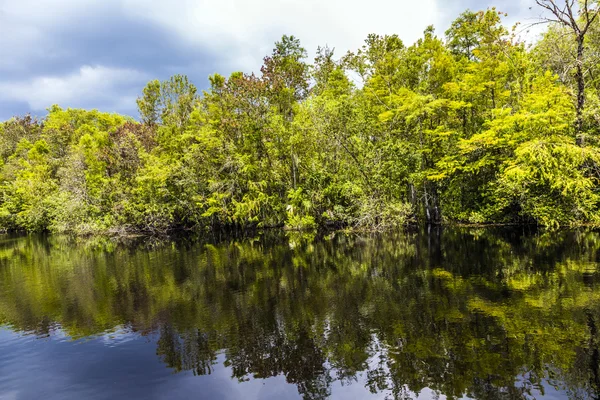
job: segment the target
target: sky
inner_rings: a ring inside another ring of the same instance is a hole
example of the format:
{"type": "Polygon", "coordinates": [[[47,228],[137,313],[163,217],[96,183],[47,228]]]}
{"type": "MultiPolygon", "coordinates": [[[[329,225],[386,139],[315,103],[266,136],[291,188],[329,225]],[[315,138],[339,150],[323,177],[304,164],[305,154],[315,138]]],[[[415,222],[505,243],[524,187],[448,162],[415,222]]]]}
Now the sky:
{"type": "Polygon", "coordinates": [[[360,47],[369,33],[398,34],[407,45],[419,38],[427,26],[434,25],[441,36],[453,19],[466,9],[478,10],[493,6],[509,14],[507,25],[517,20],[532,23],[537,15],[530,9],[535,0],[249,0],[0,0],[0,120],[27,113],[42,116],[53,103],[63,107],[94,108],[108,112],[117,112],[137,117],[135,100],[147,82],[153,79],[164,80],[175,74],[186,74],[201,89],[207,88],[209,75],[217,72],[226,75],[234,71],[255,72],[259,70],[264,56],[271,52],[274,42],[286,34],[298,37],[311,56],[319,45],[333,47],[338,56],[360,47]]]}

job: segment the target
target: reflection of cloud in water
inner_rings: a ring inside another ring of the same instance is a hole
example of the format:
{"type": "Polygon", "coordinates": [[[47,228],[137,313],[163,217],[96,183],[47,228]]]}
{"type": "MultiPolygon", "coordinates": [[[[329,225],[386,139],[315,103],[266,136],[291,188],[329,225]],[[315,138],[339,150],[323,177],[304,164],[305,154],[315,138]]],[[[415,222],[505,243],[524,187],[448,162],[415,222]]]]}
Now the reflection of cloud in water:
{"type": "Polygon", "coordinates": [[[0,400],[17,400],[18,398],[18,391],[11,391],[13,392],[8,392],[4,393],[0,392],[0,400]]]}
{"type": "Polygon", "coordinates": [[[105,333],[100,336],[101,340],[106,346],[113,347],[124,345],[131,341],[139,338],[139,334],[136,333],[125,327],[121,326],[117,326],[115,329],[105,333]]]}
{"type": "Polygon", "coordinates": [[[110,252],[72,248],[57,239],[39,240],[33,237],[0,243],[0,320],[26,335],[0,329],[0,394],[16,394],[18,399],[40,398],[53,393],[57,398],[206,398],[285,399],[289,398],[378,399],[409,397],[422,399],[528,397],[562,398],[567,390],[590,395],[598,390],[596,357],[600,340],[596,326],[600,318],[600,276],[594,263],[600,252],[600,235],[593,233],[527,235],[486,230],[466,231],[445,229],[368,238],[337,235],[324,241],[295,237],[296,248],[289,247],[289,237],[259,238],[254,241],[208,245],[175,245],[152,249],[117,249],[110,252]],[[546,380],[551,370],[553,386],[546,380]]]}

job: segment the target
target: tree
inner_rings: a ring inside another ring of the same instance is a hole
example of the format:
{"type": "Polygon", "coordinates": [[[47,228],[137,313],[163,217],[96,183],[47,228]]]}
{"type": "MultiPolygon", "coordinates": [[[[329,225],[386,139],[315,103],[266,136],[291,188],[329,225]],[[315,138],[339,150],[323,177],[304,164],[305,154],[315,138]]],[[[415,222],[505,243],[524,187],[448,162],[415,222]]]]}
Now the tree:
{"type": "Polygon", "coordinates": [[[545,10],[551,13],[551,17],[543,17],[544,21],[558,24],[568,28],[575,38],[576,44],[576,67],[575,78],[577,85],[577,92],[576,109],[577,113],[576,122],[576,126],[577,144],[581,146],[585,145],[584,132],[584,113],[586,97],[585,96],[586,85],[584,68],[585,58],[584,46],[587,33],[594,22],[598,17],[600,10],[598,2],[593,0],[581,0],[578,5],[576,0],[564,0],[564,6],[557,0],[536,0],[536,3],[545,10]]]}
{"type": "MultiPolygon", "coordinates": [[[[276,42],[272,55],[264,58],[264,64],[261,70],[262,78],[266,85],[269,99],[283,117],[286,123],[291,123],[294,115],[294,106],[308,95],[309,81],[309,66],[304,60],[307,56],[307,52],[301,45],[299,40],[293,36],[284,35],[280,41],[276,42]]],[[[290,146],[290,165],[293,187],[296,188],[298,171],[298,157],[293,148],[290,146]]]]}
{"type": "Polygon", "coordinates": [[[150,81],[143,90],[143,96],[137,99],[138,108],[142,122],[149,126],[154,126],[158,123],[161,116],[161,85],[159,80],[150,81]]]}
{"type": "Polygon", "coordinates": [[[284,35],[281,40],[275,43],[275,47],[271,55],[264,58],[264,64],[261,69],[264,81],[266,82],[272,102],[278,106],[279,110],[286,119],[291,119],[293,104],[307,97],[309,84],[308,80],[309,66],[304,60],[307,56],[307,52],[301,45],[299,40],[293,36],[284,35]]]}
{"type": "Polygon", "coordinates": [[[183,129],[185,124],[194,108],[198,99],[197,88],[189,80],[187,76],[183,75],[174,75],[169,80],[162,82],[155,80],[149,82],[143,90],[143,96],[137,99],[138,108],[142,122],[147,125],[153,127],[160,123],[163,125],[171,125],[179,130],[183,129]]]}
{"type": "Polygon", "coordinates": [[[448,46],[453,54],[465,56],[470,62],[473,58],[473,50],[479,46],[481,33],[478,27],[478,13],[468,10],[460,15],[460,17],[453,21],[450,28],[446,32],[448,46]]]}
{"type": "Polygon", "coordinates": [[[317,54],[314,61],[314,69],[312,74],[315,84],[311,92],[318,95],[327,89],[327,85],[331,74],[338,67],[334,59],[334,49],[330,49],[329,47],[317,47],[317,54]]]}

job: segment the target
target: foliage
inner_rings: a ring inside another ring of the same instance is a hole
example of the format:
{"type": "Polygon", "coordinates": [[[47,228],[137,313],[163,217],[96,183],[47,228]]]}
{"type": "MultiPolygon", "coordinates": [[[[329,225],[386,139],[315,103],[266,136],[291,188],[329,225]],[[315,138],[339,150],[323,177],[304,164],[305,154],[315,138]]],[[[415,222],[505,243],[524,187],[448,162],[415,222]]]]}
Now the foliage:
{"type": "Polygon", "coordinates": [[[561,25],[551,25],[537,44],[530,49],[503,25],[504,14],[493,8],[480,12],[466,11],[453,22],[442,38],[429,26],[417,42],[408,46],[396,35],[369,35],[361,48],[338,59],[330,47],[319,48],[313,64],[307,63],[307,52],[296,37],[283,35],[257,75],[236,72],[227,77],[216,74],[210,77],[210,87],[201,94],[185,75],[176,75],[164,82],[150,81],[137,101],[141,122],[118,115],[52,106],[44,119],[16,118],[0,124],[0,222],[1,228],[79,233],[139,232],[161,234],[176,230],[237,229],[285,226],[294,230],[328,227],[382,230],[413,222],[528,223],[550,226],[598,223],[599,195],[600,72],[598,68],[600,21],[595,21],[586,33],[584,46],[586,101],[577,98],[579,81],[569,56],[577,45],[561,25]]]}

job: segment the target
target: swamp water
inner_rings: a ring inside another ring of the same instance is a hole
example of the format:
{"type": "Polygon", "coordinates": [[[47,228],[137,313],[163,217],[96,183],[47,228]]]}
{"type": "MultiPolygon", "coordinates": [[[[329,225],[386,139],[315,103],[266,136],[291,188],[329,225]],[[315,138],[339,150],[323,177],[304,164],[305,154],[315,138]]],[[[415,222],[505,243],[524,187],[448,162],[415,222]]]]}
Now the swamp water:
{"type": "Polygon", "coordinates": [[[73,242],[57,237],[0,237],[0,400],[43,399],[330,399],[459,398],[598,398],[600,391],[600,234],[586,231],[538,232],[503,229],[433,229],[374,236],[332,235],[318,240],[300,236],[270,235],[249,239],[203,243],[178,242],[154,246],[115,246],[73,242]]]}

